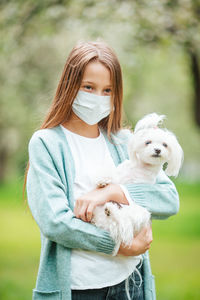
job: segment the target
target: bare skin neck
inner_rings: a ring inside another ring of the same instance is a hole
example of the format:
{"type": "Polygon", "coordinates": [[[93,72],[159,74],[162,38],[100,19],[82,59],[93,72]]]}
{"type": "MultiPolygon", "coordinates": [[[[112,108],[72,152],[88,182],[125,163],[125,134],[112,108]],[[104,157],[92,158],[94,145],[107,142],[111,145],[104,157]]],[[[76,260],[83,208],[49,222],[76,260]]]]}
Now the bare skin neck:
{"type": "Polygon", "coordinates": [[[65,128],[79,135],[90,138],[95,138],[99,136],[99,131],[98,124],[90,125],[81,120],[77,115],[72,112],[72,113],[69,120],[61,124],[65,127],[65,128]]]}

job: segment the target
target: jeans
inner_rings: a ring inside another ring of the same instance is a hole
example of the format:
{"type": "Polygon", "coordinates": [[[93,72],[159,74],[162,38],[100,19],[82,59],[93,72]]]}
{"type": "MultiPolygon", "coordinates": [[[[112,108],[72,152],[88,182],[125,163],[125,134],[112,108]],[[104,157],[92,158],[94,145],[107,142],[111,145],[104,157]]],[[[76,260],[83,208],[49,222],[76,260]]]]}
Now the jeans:
{"type": "Polygon", "coordinates": [[[129,280],[125,280],[122,282],[113,286],[103,288],[99,289],[79,290],[72,290],[72,300],[131,300],[144,300],[144,296],[143,290],[144,288],[143,281],[142,279],[142,283],[140,277],[138,274],[139,271],[140,273],[143,278],[142,267],[143,266],[139,266],[136,271],[133,272],[129,278],[129,280]],[[126,285],[128,281],[128,288],[130,299],[128,296],[126,290],[126,285]]]}

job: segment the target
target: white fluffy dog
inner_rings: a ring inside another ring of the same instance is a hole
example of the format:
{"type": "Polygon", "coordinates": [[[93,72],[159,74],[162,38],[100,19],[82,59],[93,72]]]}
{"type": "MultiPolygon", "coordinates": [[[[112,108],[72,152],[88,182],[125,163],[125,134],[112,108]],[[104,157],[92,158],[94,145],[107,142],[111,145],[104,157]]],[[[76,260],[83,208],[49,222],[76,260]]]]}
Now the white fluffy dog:
{"type": "MultiPolygon", "coordinates": [[[[132,137],[128,146],[129,160],[126,160],[116,167],[106,166],[99,171],[97,171],[96,180],[96,185],[99,187],[103,187],[110,183],[120,184],[131,183],[147,183],[154,184],[157,176],[165,163],[167,164],[165,171],[168,176],[177,176],[181,166],[183,158],[183,151],[174,134],[167,130],[158,127],[162,123],[165,116],[153,113],[146,116],[137,123],[132,137]]],[[[113,202],[109,202],[102,206],[96,207],[93,213],[92,223],[101,228],[110,232],[111,236],[118,244],[122,243],[127,246],[131,246],[133,238],[142,228],[150,223],[151,215],[146,209],[134,203],[134,202],[130,205],[120,205],[113,202]]]]}

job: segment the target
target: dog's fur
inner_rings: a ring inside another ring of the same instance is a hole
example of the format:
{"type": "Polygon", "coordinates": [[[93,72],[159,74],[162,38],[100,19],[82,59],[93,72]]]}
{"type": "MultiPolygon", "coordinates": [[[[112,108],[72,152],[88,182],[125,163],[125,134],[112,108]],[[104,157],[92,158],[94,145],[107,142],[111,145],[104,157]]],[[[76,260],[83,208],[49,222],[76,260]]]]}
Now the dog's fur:
{"type": "MultiPolygon", "coordinates": [[[[165,171],[168,176],[177,176],[179,172],[183,159],[183,151],[174,134],[167,130],[159,128],[165,116],[154,113],[146,116],[137,123],[132,137],[128,146],[129,159],[119,164],[117,168],[106,166],[97,171],[96,179],[95,179],[97,187],[103,187],[110,183],[120,184],[133,183],[147,183],[154,184],[157,176],[165,163],[167,164],[165,171]]],[[[93,213],[92,223],[101,228],[109,231],[116,243],[122,243],[125,245],[130,246],[134,237],[142,228],[150,223],[150,213],[144,208],[134,203],[128,206],[126,205],[119,205],[113,202],[109,202],[102,206],[96,207],[93,213]]]]}

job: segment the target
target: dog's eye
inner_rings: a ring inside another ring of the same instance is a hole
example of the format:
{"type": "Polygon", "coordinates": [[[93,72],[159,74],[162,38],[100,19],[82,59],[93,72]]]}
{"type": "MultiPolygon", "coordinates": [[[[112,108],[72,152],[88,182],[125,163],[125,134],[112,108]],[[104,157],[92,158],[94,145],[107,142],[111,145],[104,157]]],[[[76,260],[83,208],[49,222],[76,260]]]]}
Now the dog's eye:
{"type": "Polygon", "coordinates": [[[163,143],[163,146],[167,148],[169,146],[165,143],[163,143]]]}
{"type": "Polygon", "coordinates": [[[146,145],[148,145],[152,143],[152,141],[148,140],[150,141],[146,141],[145,144],[146,145]]]}

